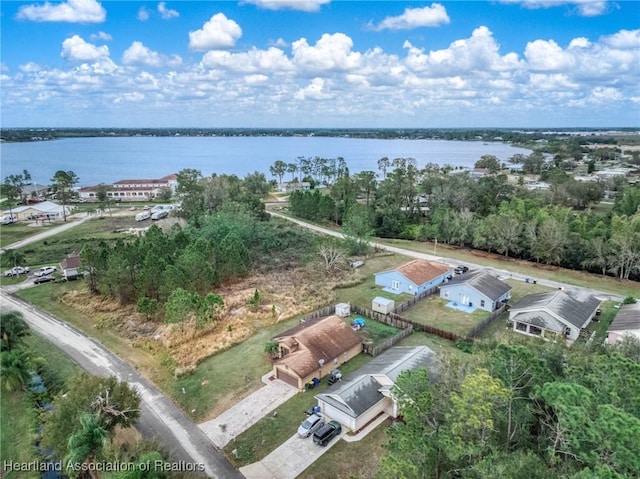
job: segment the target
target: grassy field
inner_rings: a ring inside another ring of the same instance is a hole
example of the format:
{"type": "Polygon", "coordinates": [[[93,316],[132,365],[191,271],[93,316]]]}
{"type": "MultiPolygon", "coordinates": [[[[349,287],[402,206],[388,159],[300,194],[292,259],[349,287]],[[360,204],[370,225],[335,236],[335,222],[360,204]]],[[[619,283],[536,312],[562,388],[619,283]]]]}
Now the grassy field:
{"type": "MultiPolygon", "coordinates": [[[[306,416],[304,412],[316,404],[315,395],[324,392],[331,387],[324,379],[317,388],[294,396],[275,410],[278,416],[269,415],[262,419],[237,437],[225,447],[225,451],[232,462],[239,467],[255,462],[263,458],[296,433],[297,429],[306,416]],[[237,450],[237,458],[230,453],[233,449],[237,450]]],[[[356,370],[371,360],[371,356],[362,353],[343,364],[340,368],[343,374],[347,375],[356,370]]]]}
{"type": "Polygon", "coordinates": [[[4,248],[8,245],[21,240],[50,228],[52,226],[36,227],[21,223],[13,223],[15,224],[4,225],[0,225],[0,247],[4,248]]]}
{"type": "MultiPolygon", "coordinates": [[[[9,393],[4,388],[0,396],[0,408],[2,412],[0,416],[0,462],[7,461],[14,461],[24,463],[36,460],[39,456],[35,445],[38,416],[28,393],[19,391],[9,393]]],[[[1,476],[10,479],[28,479],[41,477],[37,472],[26,472],[14,471],[1,476]]]]}
{"type": "MultiPolygon", "coordinates": [[[[120,216],[99,216],[49,238],[30,244],[19,250],[25,255],[26,263],[32,267],[49,263],[57,263],[74,250],[80,251],[85,244],[103,240],[111,240],[124,237],[122,230],[127,230],[131,227],[135,227],[134,212],[130,215],[120,216]]],[[[32,228],[35,234],[41,232],[41,228],[32,228]]]]}

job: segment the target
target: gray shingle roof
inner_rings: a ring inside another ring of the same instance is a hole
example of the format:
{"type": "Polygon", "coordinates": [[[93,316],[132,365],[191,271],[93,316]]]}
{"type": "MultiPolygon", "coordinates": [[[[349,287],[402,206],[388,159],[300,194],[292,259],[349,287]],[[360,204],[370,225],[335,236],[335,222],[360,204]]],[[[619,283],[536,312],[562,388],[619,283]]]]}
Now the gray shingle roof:
{"type": "Polygon", "coordinates": [[[628,304],[621,307],[613,321],[607,331],[624,331],[640,329],[640,303],[636,303],[634,304],[628,304]]]}
{"type": "Polygon", "coordinates": [[[317,395],[316,397],[353,417],[357,417],[384,398],[380,390],[386,387],[376,379],[375,375],[383,375],[394,382],[402,371],[413,370],[422,367],[426,368],[432,381],[437,379],[439,363],[434,352],[425,346],[416,347],[393,347],[376,357],[349,376],[342,379],[342,383],[337,389],[317,395]]]}
{"type": "Polygon", "coordinates": [[[540,293],[529,295],[524,297],[510,309],[513,316],[520,310],[536,311],[534,310],[545,310],[554,313],[569,323],[579,328],[583,328],[585,324],[595,312],[599,306],[601,301],[592,295],[572,292],[571,294],[559,290],[546,293],[540,293]]]}
{"type": "Polygon", "coordinates": [[[447,283],[441,286],[441,289],[462,284],[466,284],[475,289],[490,299],[495,301],[512,289],[512,286],[502,281],[492,274],[485,270],[473,270],[475,271],[470,271],[454,278],[447,283]]]}

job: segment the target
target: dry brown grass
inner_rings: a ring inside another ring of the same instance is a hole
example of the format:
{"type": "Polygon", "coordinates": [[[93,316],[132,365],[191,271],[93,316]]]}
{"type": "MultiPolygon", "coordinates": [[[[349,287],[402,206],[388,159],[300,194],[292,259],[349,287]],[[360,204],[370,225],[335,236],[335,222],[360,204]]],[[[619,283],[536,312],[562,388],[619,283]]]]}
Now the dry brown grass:
{"type": "Polygon", "coordinates": [[[335,300],[334,288],[339,284],[361,281],[360,272],[346,269],[328,272],[317,264],[288,271],[256,275],[236,281],[216,290],[224,299],[225,305],[215,322],[199,326],[192,320],[179,324],[167,324],[145,320],[144,316],[136,312],[134,305],[121,306],[111,298],[91,294],[87,291],[69,291],[59,299],[62,303],[73,308],[91,321],[94,328],[109,328],[136,348],[152,354],[171,367],[177,376],[194,370],[200,362],[243,341],[254,334],[256,330],[309,312],[327,305],[335,300]],[[249,302],[257,288],[260,294],[261,302],[257,308],[250,307],[249,302]]]}

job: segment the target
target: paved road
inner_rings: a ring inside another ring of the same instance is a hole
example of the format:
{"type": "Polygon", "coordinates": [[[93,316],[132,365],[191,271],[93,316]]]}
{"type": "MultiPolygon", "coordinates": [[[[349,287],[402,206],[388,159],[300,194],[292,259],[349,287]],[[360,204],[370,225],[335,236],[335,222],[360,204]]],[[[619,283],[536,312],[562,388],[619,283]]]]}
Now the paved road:
{"type": "Polygon", "coordinates": [[[19,241],[6,246],[0,250],[0,255],[9,249],[16,249],[55,235],[72,228],[90,219],[95,217],[88,214],[83,214],[82,216],[78,215],[74,215],[67,219],[73,218],[73,220],[52,228],[48,228],[41,232],[19,241]]]}
{"type": "MultiPolygon", "coordinates": [[[[413,251],[380,243],[371,243],[376,248],[411,257],[457,265],[465,265],[471,268],[478,269],[483,268],[492,271],[498,276],[503,279],[512,279],[522,281],[526,281],[528,277],[520,273],[516,273],[505,269],[494,268],[467,262],[461,262],[455,259],[413,251]]],[[[535,278],[538,284],[553,288],[562,289],[568,291],[576,291],[587,292],[603,300],[623,301],[623,296],[613,294],[589,288],[585,288],[554,281],[535,278]]],[[[320,233],[340,238],[344,238],[344,234],[315,225],[278,213],[271,211],[266,211],[272,215],[293,222],[301,226],[320,233]]]]}
{"type": "Polygon", "coordinates": [[[3,311],[14,310],[21,312],[32,330],[62,350],[87,371],[92,374],[102,376],[114,375],[120,380],[125,381],[137,389],[141,396],[141,417],[139,423],[139,428],[145,437],[153,438],[163,445],[166,450],[172,453],[174,459],[186,470],[191,467],[204,467],[204,473],[209,477],[223,479],[245,477],[230,464],[222,452],[216,448],[201,430],[187,418],[181,410],[132,367],[100,345],[71,326],[9,294],[2,288],[0,296],[0,306],[3,311]]]}

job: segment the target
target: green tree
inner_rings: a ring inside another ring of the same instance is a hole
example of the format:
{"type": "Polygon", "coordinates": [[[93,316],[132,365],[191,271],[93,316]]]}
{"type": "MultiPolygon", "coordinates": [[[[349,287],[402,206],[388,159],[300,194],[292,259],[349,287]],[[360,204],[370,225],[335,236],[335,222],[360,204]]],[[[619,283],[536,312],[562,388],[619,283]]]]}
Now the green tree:
{"type": "Polygon", "coordinates": [[[116,427],[127,428],[136,424],[140,414],[140,395],[126,383],[119,381],[113,376],[107,378],[97,377],[83,373],[70,378],[65,391],[61,391],[53,400],[53,409],[47,416],[45,421],[42,440],[45,447],[53,450],[57,457],[64,457],[70,452],[68,440],[79,428],[81,416],[88,414],[97,417],[99,424],[110,436],[116,427]]]}
{"type": "Polygon", "coordinates": [[[149,321],[159,310],[160,306],[156,298],[151,298],[144,296],[138,297],[136,310],[140,313],[145,315],[146,320],[149,321]]]}
{"type": "Polygon", "coordinates": [[[104,427],[100,424],[99,418],[94,414],[82,414],[79,420],[80,424],[79,428],[72,433],[68,440],[68,452],[64,459],[65,467],[66,471],[79,471],[74,477],[97,477],[93,472],[91,465],[96,463],[100,457],[108,439],[108,434],[104,427]],[[90,472],[84,472],[83,468],[90,472]]]}
{"type": "Polygon", "coordinates": [[[287,171],[287,164],[281,160],[277,160],[274,164],[270,166],[269,170],[270,170],[271,175],[278,178],[278,183],[281,184],[282,182],[282,178],[287,171]]]}
{"type": "Polygon", "coordinates": [[[22,349],[18,348],[16,349],[0,351],[1,376],[4,387],[9,392],[23,389],[29,383],[31,376],[29,371],[32,367],[32,365],[28,352],[22,349]]]}
{"type": "Polygon", "coordinates": [[[176,193],[182,204],[181,212],[188,218],[196,216],[203,213],[205,197],[204,194],[204,186],[202,182],[202,175],[200,171],[195,169],[187,168],[177,172],[177,182],[176,193]]]}
{"type": "Polygon", "coordinates": [[[73,196],[73,188],[79,181],[79,179],[75,172],[68,170],[70,171],[57,170],[51,180],[53,185],[53,189],[57,196],[57,199],[61,201],[63,209],[63,217],[65,222],[67,221],[66,210],[66,205],[73,196]]]}
{"type": "Polygon", "coordinates": [[[355,183],[356,187],[359,191],[365,195],[366,201],[366,205],[369,206],[371,196],[375,193],[377,185],[376,173],[373,171],[361,171],[353,176],[355,183]]]}
{"type": "Polygon", "coordinates": [[[499,379],[493,378],[486,369],[479,368],[476,372],[465,377],[458,392],[454,392],[451,396],[451,409],[447,416],[450,426],[449,453],[451,458],[460,457],[465,457],[472,461],[482,458],[489,450],[491,437],[495,431],[494,425],[497,419],[498,414],[508,402],[512,394],[502,383],[499,379]]]}
{"type": "Polygon", "coordinates": [[[355,203],[351,206],[348,211],[342,228],[345,238],[347,248],[349,255],[366,255],[369,251],[374,232],[372,225],[372,220],[370,210],[364,205],[355,203]]]}
{"type": "Polygon", "coordinates": [[[1,343],[0,351],[8,351],[23,343],[23,338],[30,334],[30,330],[28,325],[19,311],[10,311],[6,312],[0,313],[0,329],[1,343]]]}
{"type": "MultiPolygon", "coordinates": [[[[5,178],[5,185],[9,186],[10,185],[15,193],[15,197],[13,197],[13,200],[18,200],[22,204],[26,203],[26,198],[24,194],[24,187],[32,183],[32,178],[30,173],[25,169],[22,174],[12,174],[5,178]]],[[[8,191],[2,191],[6,194],[10,201],[12,198],[9,197],[8,191]]]]}
{"type": "Polygon", "coordinates": [[[479,160],[474,164],[474,168],[480,168],[489,170],[490,173],[494,173],[498,172],[501,168],[500,162],[496,156],[492,155],[482,155],[480,160],[479,160]]]}
{"type": "Polygon", "coordinates": [[[180,322],[184,329],[184,322],[188,320],[194,315],[198,308],[199,304],[199,294],[185,290],[181,288],[176,288],[169,296],[165,304],[165,319],[167,323],[176,323],[180,322]]]}

